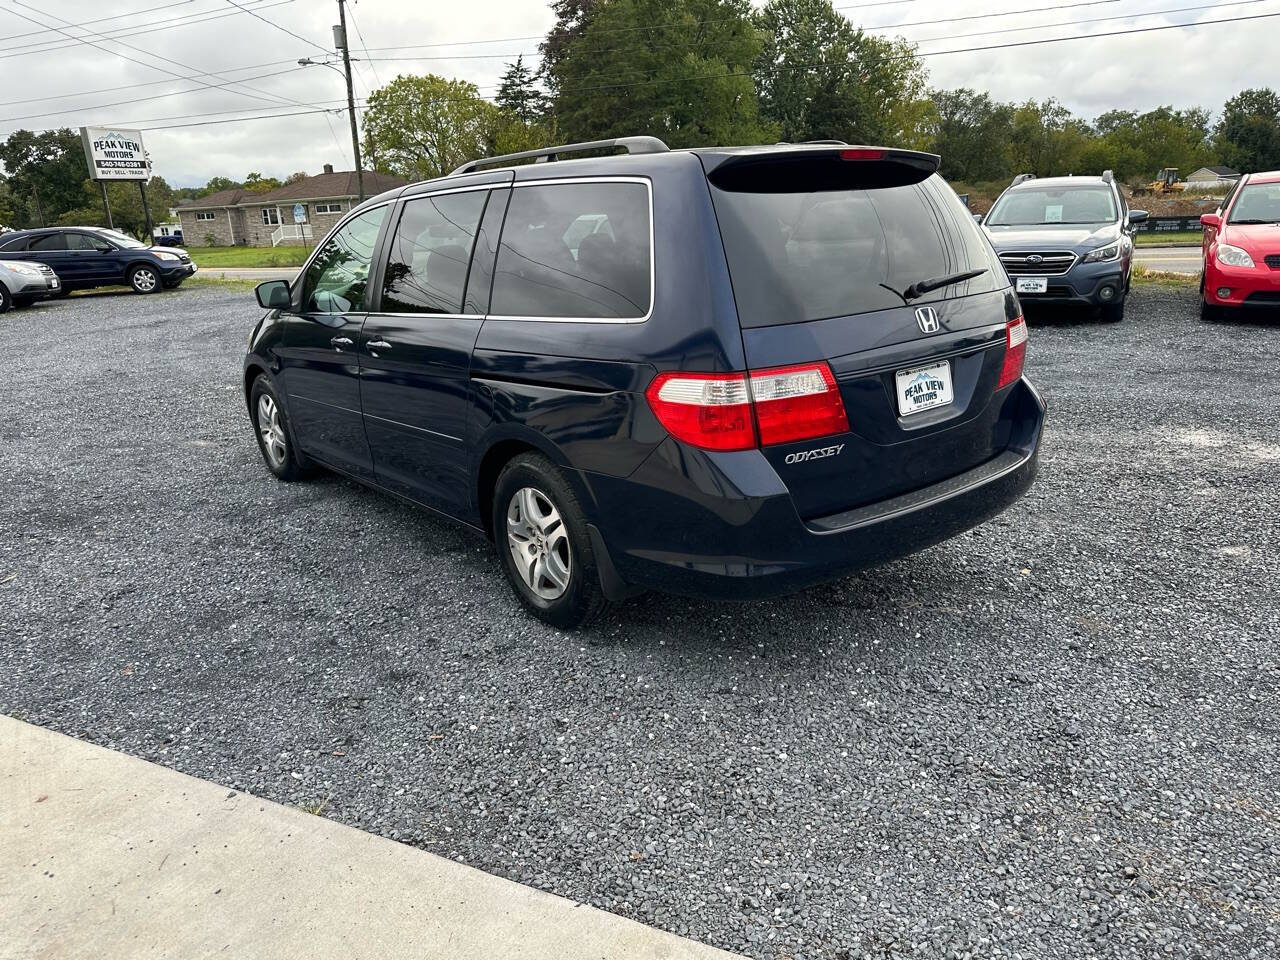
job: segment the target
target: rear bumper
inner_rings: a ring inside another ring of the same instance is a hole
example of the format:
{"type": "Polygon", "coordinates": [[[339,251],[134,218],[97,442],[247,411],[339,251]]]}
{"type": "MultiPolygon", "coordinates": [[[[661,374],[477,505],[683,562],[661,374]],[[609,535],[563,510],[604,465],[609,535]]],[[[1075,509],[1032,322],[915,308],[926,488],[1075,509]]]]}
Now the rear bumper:
{"type": "Polygon", "coordinates": [[[1025,379],[1016,384],[1004,402],[1016,405],[1016,426],[1009,447],[994,460],[921,490],[831,516],[802,520],[788,492],[759,451],[725,454],[695,453],[668,439],[629,479],[587,477],[608,566],[624,585],[681,594],[726,599],[755,599],[787,593],[923,550],[995,516],[1023,495],[1036,477],[1045,404],[1025,379]]]}

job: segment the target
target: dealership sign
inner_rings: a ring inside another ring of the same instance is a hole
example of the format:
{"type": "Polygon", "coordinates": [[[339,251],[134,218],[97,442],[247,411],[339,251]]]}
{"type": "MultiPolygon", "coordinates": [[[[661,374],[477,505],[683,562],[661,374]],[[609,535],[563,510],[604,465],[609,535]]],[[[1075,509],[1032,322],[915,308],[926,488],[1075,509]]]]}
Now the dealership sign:
{"type": "Polygon", "coordinates": [[[139,131],[112,127],[83,127],[80,132],[92,180],[111,180],[146,181],[150,179],[150,165],[139,131]]]}

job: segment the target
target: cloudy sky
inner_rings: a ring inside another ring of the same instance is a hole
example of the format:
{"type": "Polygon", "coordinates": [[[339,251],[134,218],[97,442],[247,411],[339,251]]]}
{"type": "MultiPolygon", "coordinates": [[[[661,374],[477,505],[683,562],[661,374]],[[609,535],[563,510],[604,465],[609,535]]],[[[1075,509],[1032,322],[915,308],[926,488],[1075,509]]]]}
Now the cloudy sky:
{"type": "MultiPolygon", "coordinates": [[[[350,138],[346,113],[315,111],[341,107],[346,94],[340,74],[321,66],[299,67],[297,59],[331,55],[337,10],[334,0],[0,0],[0,88],[8,94],[0,108],[0,137],[15,129],[108,124],[143,128],[156,171],[175,186],[202,184],[215,174],[241,178],[251,170],[280,177],[299,169],[317,173],[324,162],[351,169],[350,138]],[[298,114],[271,119],[252,119],[266,114],[298,114]]],[[[837,9],[858,26],[917,42],[934,86],[973,86],[1003,100],[1055,97],[1088,119],[1108,109],[1198,105],[1217,110],[1225,98],[1247,86],[1276,85],[1275,53],[1280,17],[1215,24],[1203,22],[1280,13],[1280,0],[1225,3],[1208,0],[997,0],[982,4],[940,0],[835,0],[837,9]],[[1203,23],[1199,27],[1105,36],[1101,34],[1183,23],[1203,23]],[[1089,39],[1035,45],[991,47],[1088,34],[1089,39]]],[[[502,66],[519,52],[536,63],[537,41],[553,20],[544,0],[469,0],[460,4],[411,0],[361,0],[349,4],[349,34],[357,65],[357,98],[400,73],[434,73],[471,80],[492,96],[502,66]]]]}

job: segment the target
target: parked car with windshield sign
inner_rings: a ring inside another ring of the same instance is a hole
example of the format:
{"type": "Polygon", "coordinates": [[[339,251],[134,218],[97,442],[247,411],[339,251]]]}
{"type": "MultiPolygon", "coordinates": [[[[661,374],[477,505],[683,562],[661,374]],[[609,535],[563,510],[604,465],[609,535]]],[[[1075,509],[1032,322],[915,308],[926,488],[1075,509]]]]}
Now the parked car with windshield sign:
{"type": "Polygon", "coordinates": [[[670,150],[653,138],[639,137],[477,160],[449,176],[388,192],[359,206],[321,243],[294,283],[274,280],[257,287],[265,313],[251,334],[243,381],[248,410],[266,467],[281,480],[296,480],[318,464],[451,517],[491,537],[516,597],[536,616],[562,629],[584,625],[612,603],[644,589],[751,600],[790,591],[922,550],[998,514],[1027,491],[1035,475],[1045,406],[1022,372],[1028,331],[1016,296],[982,232],[937,172],[938,156],[906,150],[824,144],[670,150]],[[612,147],[628,154],[572,158],[612,147]]]}
{"type": "Polygon", "coordinates": [[[1200,217],[1203,228],[1201,302],[1202,318],[1210,320],[1251,310],[1268,310],[1280,314],[1280,171],[1245,174],[1227,195],[1217,212],[1200,217]]]}
{"type": "Polygon", "coordinates": [[[1017,292],[1026,304],[1053,303],[1100,309],[1104,321],[1121,321],[1130,286],[1134,243],[1132,225],[1147,219],[1147,211],[1129,209],[1109,170],[1099,176],[1075,176],[1038,179],[1030,174],[1020,174],[996,201],[982,223],[1017,292]]]}
{"type": "Polygon", "coordinates": [[[60,227],[15,231],[0,238],[0,260],[44,264],[53,270],[61,284],[60,295],[75,290],[114,285],[128,285],[137,293],[149,294],[165,289],[175,289],[198,269],[184,249],[148,246],[118,231],[92,227],[60,227]]]}

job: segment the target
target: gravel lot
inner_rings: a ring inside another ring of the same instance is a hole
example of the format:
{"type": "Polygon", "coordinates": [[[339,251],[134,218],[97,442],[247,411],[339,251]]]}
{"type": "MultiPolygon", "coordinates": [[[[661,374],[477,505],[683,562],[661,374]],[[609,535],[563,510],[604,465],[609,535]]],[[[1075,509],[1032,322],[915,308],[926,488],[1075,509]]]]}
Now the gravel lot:
{"type": "Polygon", "coordinates": [[[1190,290],[1143,286],[1121,326],[1043,317],[1033,322],[1028,370],[1051,404],[1041,480],[1030,496],[993,523],[911,559],[782,601],[734,607],[649,595],[589,634],[559,635],[519,614],[486,544],[429,516],[330,476],[302,486],[277,484],[260,464],[238,388],[240,358],[256,311],[247,292],[200,288],[152,297],[100,294],[0,316],[8,374],[0,384],[0,711],[277,801],[281,801],[756,958],[951,957],[1275,957],[1280,954],[1280,592],[1276,391],[1280,324],[1203,325],[1190,290]]]}

